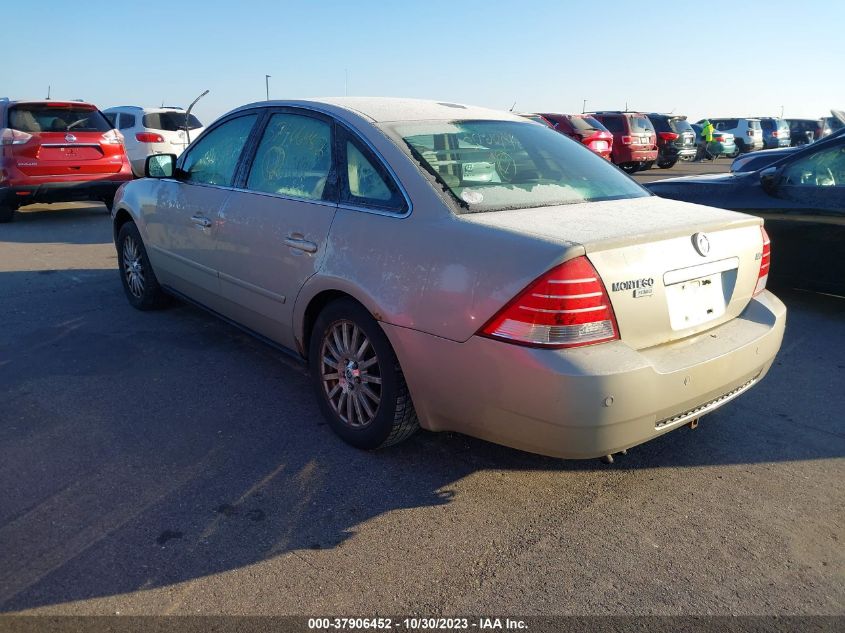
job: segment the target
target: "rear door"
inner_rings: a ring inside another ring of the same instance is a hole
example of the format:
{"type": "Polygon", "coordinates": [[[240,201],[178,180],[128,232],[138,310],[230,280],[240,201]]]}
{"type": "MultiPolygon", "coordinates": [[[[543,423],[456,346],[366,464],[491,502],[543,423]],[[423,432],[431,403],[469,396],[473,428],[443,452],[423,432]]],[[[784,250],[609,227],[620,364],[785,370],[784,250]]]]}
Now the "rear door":
{"type": "Polygon", "coordinates": [[[220,289],[215,259],[216,238],[224,219],[219,215],[231,193],[242,155],[258,118],[257,112],[247,112],[223,121],[191,147],[179,163],[178,178],[158,180],[153,203],[143,210],[148,252],[161,282],[214,309],[218,309],[220,289]]]}
{"type": "Polygon", "coordinates": [[[227,303],[220,311],[230,318],[288,347],[293,349],[292,316],[293,306],[300,288],[319,268],[324,256],[328,233],[337,208],[337,178],[333,120],[309,111],[290,109],[276,109],[271,111],[238,189],[227,200],[220,213],[217,239],[216,266],[220,272],[221,292],[227,303]]]}
{"type": "Polygon", "coordinates": [[[119,173],[123,166],[124,149],[107,118],[92,105],[79,103],[50,102],[46,103],[17,104],[9,109],[9,126],[13,129],[32,135],[27,142],[15,148],[16,168],[28,176],[39,177],[57,176],[89,178],[93,176],[119,173]]]}

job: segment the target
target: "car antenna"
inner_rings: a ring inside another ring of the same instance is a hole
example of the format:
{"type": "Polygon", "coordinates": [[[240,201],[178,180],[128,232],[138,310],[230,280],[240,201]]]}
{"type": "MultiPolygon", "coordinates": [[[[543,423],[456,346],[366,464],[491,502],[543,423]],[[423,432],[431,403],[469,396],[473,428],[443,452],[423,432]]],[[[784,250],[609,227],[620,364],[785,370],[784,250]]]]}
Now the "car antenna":
{"type": "Polygon", "coordinates": [[[194,106],[198,101],[209,93],[209,89],[207,89],[199,95],[189,106],[185,114],[185,127],[186,137],[189,144],[190,144],[190,138],[189,119],[191,111],[194,106]]]}
{"type": "Polygon", "coordinates": [[[514,109],[517,102],[515,101],[514,101],[510,109],[509,108],[509,112],[513,112],[514,109]]]}
{"type": "Polygon", "coordinates": [[[51,85],[48,85],[48,91],[47,95],[46,100],[50,100],[51,98],[51,85]]]}

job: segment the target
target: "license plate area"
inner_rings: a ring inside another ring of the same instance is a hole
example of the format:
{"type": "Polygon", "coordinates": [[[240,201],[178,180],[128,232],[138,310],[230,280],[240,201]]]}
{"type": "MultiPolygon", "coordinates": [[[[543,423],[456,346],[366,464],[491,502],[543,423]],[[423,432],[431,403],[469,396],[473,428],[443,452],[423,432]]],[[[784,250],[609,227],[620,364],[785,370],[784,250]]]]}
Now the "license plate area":
{"type": "Polygon", "coordinates": [[[735,288],[739,262],[737,257],[724,260],[711,262],[698,266],[667,272],[664,276],[664,283],[671,328],[676,331],[691,328],[723,316],[735,288]]]}
{"type": "Polygon", "coordinates": [[[689,280],[666,287],[666,294],[671,326],[673,330],[683,330],[720,317],[725,313],[726,303],[722,281],[722,273],[716,273],[702,278],[689,280]]]}

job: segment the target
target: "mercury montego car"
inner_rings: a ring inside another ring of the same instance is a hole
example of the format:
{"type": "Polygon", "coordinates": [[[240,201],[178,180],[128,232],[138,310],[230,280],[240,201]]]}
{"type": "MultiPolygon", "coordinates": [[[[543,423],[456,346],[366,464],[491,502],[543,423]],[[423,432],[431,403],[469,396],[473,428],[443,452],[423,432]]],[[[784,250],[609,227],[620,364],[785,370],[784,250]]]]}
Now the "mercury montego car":
{"type": "Polygon", "coordinates": [[[456,431],[525,450],[567,458],[606,457],[696,421],[754,386],[766,375],[782,342],[786,309],[766,288],[770,251],[762,220],[754,216],[658,198],[580,143],[514,114],[454,103],[396,99],[336,98],[261,102],[239,107],[210,125],[181,156],[155,155],[147,158],[147,178],[128,183],[118,193],[112,218],[120,276],[128,301],[141,311],[163,306],[170,295],[185,298],[300,356],[309,366],[316,399],[333,430],[351,445],[371,449],[399,442],[421,427],[434,431],[456,431]]]}

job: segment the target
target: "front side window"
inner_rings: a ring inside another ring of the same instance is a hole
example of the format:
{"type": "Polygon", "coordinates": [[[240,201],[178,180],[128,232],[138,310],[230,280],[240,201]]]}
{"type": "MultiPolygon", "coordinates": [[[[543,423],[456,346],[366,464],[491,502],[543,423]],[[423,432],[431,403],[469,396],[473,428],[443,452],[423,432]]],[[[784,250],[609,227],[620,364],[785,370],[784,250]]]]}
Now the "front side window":
{"type": "Polygon", "coordinates": [[[270,118],[258,147],[247,182],[247,188],[254,191],[276,194],[309,200],[323,200],[333,197],[332,187],[328,185],[333,162],[332,153],[332,126],[327,122],[307,116],[279,112],[270,118]]]}
{"type": "Polygon", "coordinates": [[[398,137],[422,168],[435,177],[454,197],[465,212],[491,211],[650,196],[646,190],[592,151],[547,128],[520,122],[502,121],[433,121],[396,123],[389,130],[398,137]]]}
{"type": "Polygon", "coordinates": [[[224,186],[232,186],[239,159],[257,117],[256,113],[232,119],[220,125],[205,135],[195,145],[191,147],[181,168],[185,175],[183,179],[190,183],[224,186]]]}
{"type": "Polygon", "coordinates": [[[785,168],[781,182],[785,185],[812,187],[845,187],[845,146],[839,144],[838,146],[824,149],[797,160],[785,168]]]}

